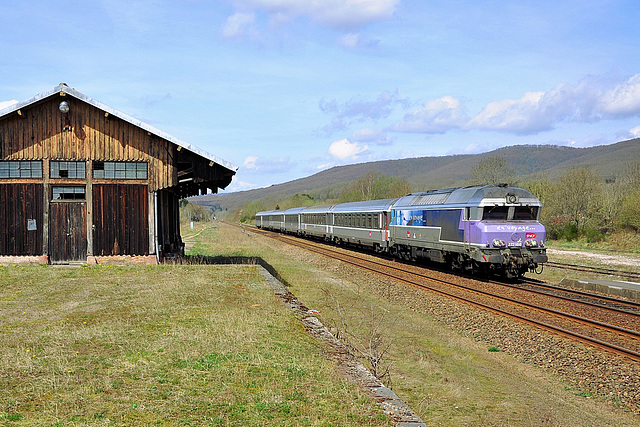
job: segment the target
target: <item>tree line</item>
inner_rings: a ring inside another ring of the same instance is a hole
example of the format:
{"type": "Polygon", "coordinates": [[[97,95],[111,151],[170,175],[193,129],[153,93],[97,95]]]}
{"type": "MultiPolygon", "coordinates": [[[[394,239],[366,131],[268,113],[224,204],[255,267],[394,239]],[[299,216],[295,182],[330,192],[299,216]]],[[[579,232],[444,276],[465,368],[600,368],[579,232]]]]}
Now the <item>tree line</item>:
{"type": "Polygon", "coordinates": [[[554,181],[544,177],[517,183],[515,175],[505,158],[491,157],[484,159],[470,170],[470,184],[489,184],[506,183],[524,188],[536,196],[543,204],[541,221],[547,229],[548,238],[572,240],[582,237],[591,242],[601,240],[608,234],[621,231],[638,233],[640,229],[640,162],[634,161],[627,163],[615,177],[605,179],[590,167],[580,166],[569,169],[554,181]]]}
{"type": "MultiPolygon", "coordinates": [[[[640,162],[632,161],[620,170],[617,176],[606,179],[589,167],[581,166],[569,169],[557,179],[552,181],[547,176],[520,181],[506,159],[501,157],[486,157],[471,168],[466,185],[506,184],[524,188],[540,199],[543,205],[541,221],[547,228],[548,238],[573,240],[582,237],[591,242],[601,240],[605,235],[620,231],[640,233],[640,162]]],[[[348,184],[341,190],[337,198],[318,200],[308,194],[297,194],[290,198],[274,202],[259,200],[248,203],[237,214],[236,219],[245,222],[252,222],[257,212],[267,210],[284,210],[296,207],[402,197],[414,190],[407,178],[387,176],[371,169],[367,174],[348,184]]],[[[188,213],[193,217],[201,217],[202,210],[188,213]]]]}

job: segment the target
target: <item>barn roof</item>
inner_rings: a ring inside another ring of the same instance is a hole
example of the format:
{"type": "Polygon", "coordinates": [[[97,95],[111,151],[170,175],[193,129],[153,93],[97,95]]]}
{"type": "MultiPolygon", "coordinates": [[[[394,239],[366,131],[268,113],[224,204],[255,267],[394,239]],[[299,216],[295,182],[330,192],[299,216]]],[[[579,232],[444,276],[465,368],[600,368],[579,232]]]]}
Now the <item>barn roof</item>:
{"type": "Polygon", "coordinates": [[[52,89],[41,93],[30,98],[12,105],[0,111],[0,119],[7,115],[45,99],[56,94],[65,94],[83,101],[101,110],[168,141],[191,152],[228,169],[235,173],[239,168],[231,163],[177,138],[157,129],[152,126],[130,116],[83,94],[63,83],[52,89]]]}

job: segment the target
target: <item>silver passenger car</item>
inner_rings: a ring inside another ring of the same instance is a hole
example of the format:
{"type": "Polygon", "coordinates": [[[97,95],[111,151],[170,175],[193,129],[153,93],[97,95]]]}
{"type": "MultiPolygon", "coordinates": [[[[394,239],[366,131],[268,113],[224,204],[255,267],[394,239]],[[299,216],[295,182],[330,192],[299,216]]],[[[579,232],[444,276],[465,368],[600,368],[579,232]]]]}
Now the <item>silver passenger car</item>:
{"type": "Polygon", "coordinates": [[[378,200],[346,203],[335,205],[332,210],[333,228],[333,241],[339,244],[345,243],[354,244],[371,247],[380,252],[385,252],[388,250],[390,210],[392,205],[398,199],[386,199],[378,200]]]}
{"type": "Polygon", "coordinates": [[[331,217],[331,211],[334,205],[320,205],[304,208],[300,213],[300,234],[307,236],[311,236],[331,241],[332,226],[331,217]]]}

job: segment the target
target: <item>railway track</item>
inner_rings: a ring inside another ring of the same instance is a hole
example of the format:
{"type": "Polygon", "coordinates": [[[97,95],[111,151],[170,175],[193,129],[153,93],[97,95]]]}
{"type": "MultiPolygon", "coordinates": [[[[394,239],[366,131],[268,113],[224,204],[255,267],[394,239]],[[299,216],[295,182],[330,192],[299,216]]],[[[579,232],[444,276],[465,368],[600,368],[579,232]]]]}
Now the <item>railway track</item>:
{"type": "MultiPolygon", "coordinates": [[[[608,298],[586,294],[578,295],[568,293],[564,295],[557,290],[528,289],[525,287],[488,280],[484,281],[462,277],[448,278],[434,277],[434,272],[420,267],[382,259],[352,251],[344,250],[324,244],[257,229],[251,231],[346,263],[370,272],[401,281],[416,287],[429,290],[535,326],[640,362],[640,306],[633,304],[629,305],[615,301],[602,301],[608,298]]],[[[527,283],[528,287],[533,287],[532,283],[527,283]]]]}
{"type": "Polygon", "coordinates": [[[632,279],[640,279],[640,273],[636,272],[613,269],[604,268],[600,267],[582,266],[578,265],[554,262],[547,262],[544,266],[553,268],[591,273],[609,276],[614,276],[627,278],[632,279]]]}

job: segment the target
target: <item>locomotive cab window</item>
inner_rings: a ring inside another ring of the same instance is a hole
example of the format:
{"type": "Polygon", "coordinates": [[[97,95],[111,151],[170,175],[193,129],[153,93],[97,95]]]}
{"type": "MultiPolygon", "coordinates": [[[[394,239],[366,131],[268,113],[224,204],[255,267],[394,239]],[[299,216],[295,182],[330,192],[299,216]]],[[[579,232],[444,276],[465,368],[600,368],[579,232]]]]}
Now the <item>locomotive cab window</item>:
{"type": "Polygon", "coordinates": [[[538,217],[538,206],[518,206],[520,207],[515,207],[513,220],[536,220],[538,217]]]}
{"type": "Polygon", "coordinates": [[[509,207],[505,206],[492,206],[494,207],[485,206],[483,213],[482,220],[507,220],[508,217],[509,207]]]}

